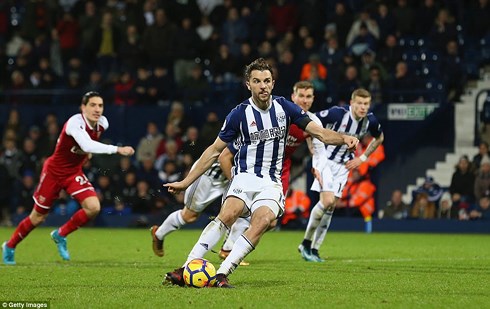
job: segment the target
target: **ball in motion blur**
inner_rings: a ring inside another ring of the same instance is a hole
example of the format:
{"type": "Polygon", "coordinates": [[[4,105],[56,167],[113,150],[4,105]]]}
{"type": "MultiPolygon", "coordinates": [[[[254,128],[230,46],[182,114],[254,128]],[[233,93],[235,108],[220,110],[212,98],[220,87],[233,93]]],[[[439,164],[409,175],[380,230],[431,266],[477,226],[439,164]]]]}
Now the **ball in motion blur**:
{"type": "Polygon", "coordinates": [[[212,287],[216,280],[216,271],[214,266],[209,261],[205,259],[198,258],[192,260],[185,266],[183,274],[185,283],[189,286],[198,288],[207,287],[212,287]]]}

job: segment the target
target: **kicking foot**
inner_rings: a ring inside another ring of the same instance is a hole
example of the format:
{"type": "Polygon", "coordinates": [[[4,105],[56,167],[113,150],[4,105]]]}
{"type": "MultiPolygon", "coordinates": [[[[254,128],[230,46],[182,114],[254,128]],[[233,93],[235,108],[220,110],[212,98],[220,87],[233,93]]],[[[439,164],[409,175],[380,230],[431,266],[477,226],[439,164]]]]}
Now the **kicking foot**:
{"type": "Polygon", "coordinates": [[[166,273],[166,275],[164,281],[163,280],[162,284],[169,283],[175,285],[181,286],[181,287],[185,286],[185,282],[183,277],[183,273],[184,269],[183,267],[179,268],[178,268],[171,272],[166,273]]]}
{"type": "Polygon", "coordinates": [[[163,257],[164,255],[163,240],[158,239],[155,233],[157,232],[158,227],[159,226],[155,225],[150,228],[151,238],[152,236],[152,245],[153,251],[156,256],[163,257]]]}

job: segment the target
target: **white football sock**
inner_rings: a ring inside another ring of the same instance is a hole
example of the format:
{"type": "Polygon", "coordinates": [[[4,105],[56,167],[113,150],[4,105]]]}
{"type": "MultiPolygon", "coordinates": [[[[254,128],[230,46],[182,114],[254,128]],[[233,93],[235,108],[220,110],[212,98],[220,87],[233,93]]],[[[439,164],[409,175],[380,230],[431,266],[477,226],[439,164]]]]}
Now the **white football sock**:
{"type": "Polygon", "coordinates": [[[313,208],[311,212],[307,226],[304,237],[304,239],[311,240],[315,231],[319,225],[322,218],[325,212],[323,205],[319,200],[318,202],[313,208]]]}
{"type": "Polygon", "coordinates": [[[333,214],[333,211],[327,211],[323,216],[318,227],[317,227],[312,243],[312,249],[319,249],[323,242],[329,228],[333,214]]]}
{"type": "Polygon", "coordinates": [[[238,218],[237,220],[232,226],[230,230],[222,247],[222,250],[229,251],[231,251],[235,242],[245,231],[249,226],[250,225],[249,221],[243,218],[238,218]]]}
{"type": "Polygon", "coordinates": [[[228,275],[233,272],[240,263],[249,253],[255,249],[251,242],[242,234],[236,241],[233,246],[231,251],[227,258],[224,260],[217,271],[217,274],[223,274],[228,275]]]}
{"type": "Polygon", "coordinates": [[[160,226],[157,230],[155,234],[158,239],[163,240],[164,237],[170,233],[178,229],[187,224],[186,223],[182,216],[182,210],[177,210],[170,214],[160,226]]]}
{"type": "Polygon", "coordinates": [[[217,244],[228,229],[218,218],[216,218],[208,224],[203,231],[199,239],[189,254],[187,260],[184,264],[184,266],[193,259],[198,258],[203,258],[207,252],[213,248],[217,244]]]}

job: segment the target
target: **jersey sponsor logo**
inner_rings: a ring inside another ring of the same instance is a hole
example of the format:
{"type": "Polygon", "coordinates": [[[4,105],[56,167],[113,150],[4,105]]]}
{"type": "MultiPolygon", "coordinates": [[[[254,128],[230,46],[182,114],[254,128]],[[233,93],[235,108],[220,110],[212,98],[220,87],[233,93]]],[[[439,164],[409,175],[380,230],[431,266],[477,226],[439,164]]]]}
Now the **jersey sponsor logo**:
{"type": "Polygon", "coordinates": [[[283,139],[285,136],[286,129],[285,125],[280,127],[274,127],[269,129],[265,129],[255,132],[250,133],[249,135],[252,142],[263,141],[271,139],[283,139]]]}

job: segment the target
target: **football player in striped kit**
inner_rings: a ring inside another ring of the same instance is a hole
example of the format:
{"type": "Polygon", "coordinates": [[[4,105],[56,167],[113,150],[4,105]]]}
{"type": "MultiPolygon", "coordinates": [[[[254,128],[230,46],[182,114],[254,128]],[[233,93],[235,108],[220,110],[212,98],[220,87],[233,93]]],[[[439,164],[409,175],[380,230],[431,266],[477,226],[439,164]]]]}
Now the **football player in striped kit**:
{"type": "MultiPolygon", "coordinates": [[[[281,174],[286,140],[290,125],[294,123],[311,135],[327,144],[344,145],[349,149],[354,150],[358,142],[356,137],[342,134],[322,127],[312,121],[300,107],[282,97],[271,96],[274,82],[272,67],[263,58],[259,58],[245,68],[245,83],[252,96],[242,102],[229,113],[215,142],[205,150],[185,179],[181,181],[164,185],[173,194],[184,190],[209,168],[229,142],[237,141],[238,151],[234,158],[233,177],[227,190],[224,195],[224,201],[218,216],[207,225],[188,257],[186,263],[195,258],[202,258],[209,250],[213,248],[238,217],[251,217],[250,227],[237,239],[230,253],[217,270],[216,287],[229,288],[228,276],[255,247],[272,222],[281,215],[284,209],[284,196],[282,191],[281,174]]],[[[183,276],[183,266],[167,274],[165,279],[173,284],[184,285],[183,276]]]]}
{"type": "MultiPolygon", "coordinates": [[[[315,180],[311,189],[320,193],[319,202],[312,208],[308,224],[305,233],[303,242],[299,245],[298,250],[306,261],[322,262],[324,261],[319,255],[318,251],[325,237],[330,224],[337,200],[342,196],[342,191],[347,181],[349,171],[360,166],[377,147],[382,144],[384,137],[380,124],[372,112],[369,112],[371,101],[371,95],[367,90],[360,88],[353,91],[351,97],[350,106],[332,108],[318,112],[317,114],[325,128],[329,128],[342,134],[346,134],[360,138],[369,133],[374,137],[363,153],[357,157],[345,146],[325,145],[314,138],[313,143],[314,152],[313,159],[313,165],[315,180]]],[[[366,224],[372,224],[368,217],[366,224]]]]}

